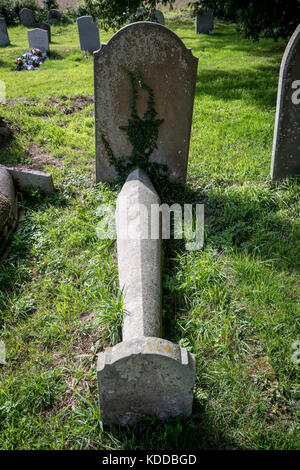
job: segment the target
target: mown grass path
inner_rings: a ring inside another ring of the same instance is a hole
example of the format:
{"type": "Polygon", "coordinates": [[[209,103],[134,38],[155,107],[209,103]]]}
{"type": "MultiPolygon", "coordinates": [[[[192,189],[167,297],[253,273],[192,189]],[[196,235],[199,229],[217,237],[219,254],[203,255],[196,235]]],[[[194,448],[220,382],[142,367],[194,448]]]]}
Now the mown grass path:
{"type": "MultiPolygon", "coordinates": [[[[97,399],[96,372],[96,352],[119,341],[122,304],[118,291],[116,249],[113,241],[96,239],[97,206],[115,201],[120,187],[101,184],[96,188],[94,166],[93,74],[92,57],[81,55],[76,25],[52,27],[51,57],[35,72],[15,72],[13,60],[27,49],[26,27],[8,28],[12,46],[0,49],[0,79],[6,82],[8,105],[0,107],[0,113],[15,131],[12,146],[0,152],[0,163],[32,165],[52,172],[57,189],[56,195],[44,199],[33,192],[19,198],[20,206],[27,209],[20,229],[12,240],[10,253],[0,266],[0,339],[6,343],[7,363],[0,367],[0,448],[5,449],[213,449],[299,449],[299,366],[292,362],[293,342],[300,339],[299,282],[299,182],[287,181],[272,186],[269,176],[279,67],[285,43],[266,41],[253,43],[238,36],[233,26],[217,23],[215,36],[195,36],[193,21],[173,15],[168,18],[167,25],[178,34],[199,59],[187,189],[169,201],[205,203],[206,241],[202,251],[185,251],[183,246],[172,241],[166,244],[163,309],[164,337],[186,347],[196,355],[197,365],[194,412],[190,419],[177,419],[162,423],[149,419],[132,429],[101,429],[97,399]]],[[[106,42],[112,33],[101,33],[101,41],[106,42]]]]}

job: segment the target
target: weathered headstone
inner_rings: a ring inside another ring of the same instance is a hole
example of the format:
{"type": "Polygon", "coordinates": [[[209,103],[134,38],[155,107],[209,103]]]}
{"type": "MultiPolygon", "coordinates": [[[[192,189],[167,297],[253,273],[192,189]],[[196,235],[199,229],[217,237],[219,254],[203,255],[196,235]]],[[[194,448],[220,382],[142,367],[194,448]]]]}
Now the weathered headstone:
{"type": "Polygon", "coordinates": [[[77,18],[78,31],[80,42],[80,47],[82,51],[87,51],[92,52],[97,51],[100,47],[100,39],[98,25],[95,21],[94,23],[91,16],[84,16],[77,18]]]}
{"type": "Polygon", "coordinates": [[[6,168],[0,165],[0,253],[2,252],[5,244],[9,235],[14,229],[16,225],[17,221],[17,200],[12,178],[6,168]]]}
{"type": "Polygon", "coordinates": [[[280,69],[275,124],[271,170],[271,178],[273,181],[288,177],[293,177],[300,174],[300,24],[292,36],[288,44],[284,53],[280,69]]]}
{"type": "MultiPolygon", "coordinates": [[[[185,182],[186,178],[189,147],[197,69],[198,59],[193,56],[191,50],[186,47],[178,36],[166,27],[153,22],[138,22],[126,26],[116,33],[106,45],[102,45],[101,50],[94,53],[95,115],[96,149],[96,181],[113,181],[116,176],[115,168],[111,165],[101,137],[101,131],[109,143],[116,158],[124,158],[130,155],[132,148],[127,136],[118,126],[128,125],[128,119],[130,115],[129,106],[131,98],[131,86],[125,68],[132,72],[138,69],[144,82],[154,91],[155,108],[158,114],[158,118],[165,120],[159,128],[157,147],[151,155],[151,160],[168,166],[171,179],[180,182],[185,182]]],[[[147,108],[147,94],[142,90],[137,105],[138,113],[143,114],[147,108]]]]}
{"type": "Polygon", "coordinates": [[[51,41],[51,28],[49,24],[45,23],[36,23],[35,27],[37,28],[46,30],[48,34],[48,38],[50,44],[51,41]]]}
{"type": "Polygon", "coordinates": [[[49,44],[48,33],[47,31],[42,29],[37,28],[32,30],[28,30],[28,35],[29,47],[32,48],[37,48],[41,50],[41,51],[48,52],[49,50],[49,44]]]}
{"type": "MultiPolygon", "coordinates": [[[[115,346],[99,354],[97,370],[101,418],[102,422],[122,425],[135,424],[146,414],[165,420],[170,416],[189,415],[192,410],[194,381],[195,377],[195,359],[187,350],[171,342],[160,338],[161,332],[161,294],[162,284],[161,280],[162,248],[161,238],[151,239],[151,224],[145,224],[145,215],[147,220],[153,206],[160,203],[159,197],[150,180],[142,170],[138,169],[130,174],[118,198],[116,218],[119,277],[119,283],[124,295],[123,341],[115,346]]],[[[157,224],[161,224],[159,217],[157,224]]]]}
{"type": "Polygon", "coordinates": [[[61,12],[59,10],[55,9],[51,9],[48,11],[47,20],[49,24],[55,24],[60,21],[61,17],[61,12]]]}
{"type": "Polygon", "coordinates": [[[163,25],[165,24],[164,17],[163,13],[161,11],[157,10],[155,10],[154,15],[156,19],[156,20],[159,24],[163,25]]]}
{"type": "Polygon", "coordinates": [[[196,21],[196,34],[210,34],[214,29],[214,20],[213,15],[211,10],[204,10],[200,13],[197,13],[195,23],[196,21]]]}
{"type": "Polygon", "coordinates": [[[20,20],[23,26],[29,27],[34,26],[35,26],[35,21],[34,16],[32,10],[31,10],[27,8],[23,8],[20,12],[19,17],[20,15],[20,20]]]}
{"type": "Polygon", "coordinates": [[[9,38],[6,25],[5,19],[2,17],[0,17],[0,46],[6,46],[10,44],[9,38]]]}

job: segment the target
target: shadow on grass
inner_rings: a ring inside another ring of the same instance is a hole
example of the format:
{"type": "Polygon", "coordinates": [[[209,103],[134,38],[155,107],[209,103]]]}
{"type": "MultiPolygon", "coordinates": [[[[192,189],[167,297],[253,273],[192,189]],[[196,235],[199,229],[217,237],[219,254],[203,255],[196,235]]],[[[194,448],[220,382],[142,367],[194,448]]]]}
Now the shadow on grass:
{"type": "Polygon", "coordinates": [[[196,87],[196,96],[201,99],[201,96],[209,95],[216,100],[231,100],[229,101],[242,100],[251,103],[255,103],[263,108],[276,106],[278,75],[278,66],[263,66],[253,71],[247,71],[243,73],[239,71],[230,72],[222,70],[199,70],[199,76],[196,87]]]}
{"type": "Polygon", "coordinates": [[[122,449],[127,450],[136,449],[134,450],[174,451],[183,450],[187,451],[204,450],[215,450],[244,449],[226,435],[220,425],[215,423],[213,412],[201,404],[195,399],[193,405],[193,412],[191,416],[187,418],[179,417],[169,419],[164,423],[153,417],[146,417],[144,421],[132,427],[120,427],[112,426],[108,427],[109,432],[115,436],[122,444],[122,449]]]}
{"type": "Polygon", "coordinates": [[[48,59],[51,60],[62,60],[66,57],[63,54],[55,50],[54,52],[54,50],[50,50],[48,54],[48,59]]]}

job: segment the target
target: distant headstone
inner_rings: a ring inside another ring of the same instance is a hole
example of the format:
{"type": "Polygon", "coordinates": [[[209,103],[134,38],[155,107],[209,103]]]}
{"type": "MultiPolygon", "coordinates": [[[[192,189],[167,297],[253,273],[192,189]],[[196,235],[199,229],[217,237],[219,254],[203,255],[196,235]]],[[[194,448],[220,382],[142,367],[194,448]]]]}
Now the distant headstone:
{"type": "MultiPolygon", "coordinates": [[[[157,147],[151,155],[151,160],[168,165],[171,179],[180,182],[185,182],[187,169],[191,127],[198,60],[175,33],[167,28],[156,23],[148,22],[137,22],[126,26],[116,33],[106,45],[102,45],[101,49],[94,54],[95,96],[96,165],[96,181],[113,181],[116,176],[116,170],[110,163],[105,147],[102,142],[101,133],[105,136],[116,158],[130,156],[132,147],[125,133],[118,126],[127,126],[130,115],[129,106],[131,98],[131,86],[125,68],[133,73],[138,69],[145,84],[152,88],[154,94],[155,108],[158,114],[158,119],[165,119],[159,128],[157,147]]],[[[141,116],[147,108],[148,94],[142,89],[137,104],[137,109],[141,116]]]]}
{"type": "Polygon", "coordinates": [[[273,181],[288,177],[292,177],[300,174],[300,24],[292,36],[285,50],[280,69],[276,111],[271,170],[271,178],[273,181]]]}
{"type": "Polygon", "coordinates": [[[32,30],[28,30],[28,35],[29,47],[32,48],[37,48],[41,50],[42,51],[49,51],[49,46],[48,33],[47,31],[42,29],[37,28],[32,30]]]}
{"type": "Polygon", "coordinates": [[[20,15],[20,20],[23,26],[29,27],[34,26],[35,26],[35,21],[34,16],[32,10],[31,10],[27,8],[23,8],[20,12],[19,17],[20,15]]]}
{"type": "Polygon", "coordinates": [[[34,26],[37,28],[42,29],[47,31],[48,35],[49,44],[51,41],[51,28],[49,24],[45,23],[38,23],[34,26]]]}
{"type": "Polygon", "coordinates": [[[200,13],[196,13],[196,34],[209,34],[213,32],[214,28],[214,20],[213,16],[212,11],[208,9],[209,10],[204,10],[200,13]]]}
{"type": "Polygon", "coordinates": [[[10,44],[5,19],[2,17],[0,17],[0,46],[6,46],[10,44]]]}
{"type": "Polygon", "coordinates": [[[47,16],[47,20],[49,24],[55,24],[61,20],[61,12],[59,10],[55,9],[50,9],[47,16]]]}
{"type": "Polygon", "coordinates": [[[163,13],[161,11],[157,10],[155,10],[154,15],[156,19],[156,20],[159,24],[163,25],[165,24],[164,17],[163,13]]]}
{"type": "Polygon", "coordinates": [[[81,50],[86,51],[93,52],[100,49],[100,39],[98,25],[95,21],[94,23],[91,16],[84,16],[77,18],[77,22],[80,42],[80,46],[81,50]]]}

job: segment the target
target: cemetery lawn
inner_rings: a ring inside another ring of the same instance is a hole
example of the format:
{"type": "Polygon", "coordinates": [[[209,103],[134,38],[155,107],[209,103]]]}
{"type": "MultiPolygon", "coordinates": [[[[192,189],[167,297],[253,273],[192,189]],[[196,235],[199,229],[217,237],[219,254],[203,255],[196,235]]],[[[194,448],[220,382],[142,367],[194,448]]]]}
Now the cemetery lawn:
{"type": "MultiPolygon", "coordinates": [[[[193,415],[187,419],[177,418],[162,424],[151,417],[132,428],[101,428],[97,398],[96,353],[119,341],[123,299],[119,296],[115,241],[98,240],[95,229],[100,218],[95,210],[101,204],[114,202],[121,187],[94,183],[93,58],[80,52],[76,25],[52,27],[51,57],[35,72],[15,72],[13,60],[27,50],[26,27],[9,27],[11,45],[0,50],[0,79],[6,82],[8,103],[0,111],[13,130],[14,136],[11,146],[0,152],[0,163],[31,166],[52,172],[57,191],[50,197],[39,196],[34,190],[18,198],[24,214],[19,230],[11,239],[10,250],[0,268],[0,340],[6,344],[6,365],[0,365],[0,449],[137,449],[160,450],[231,449],[300,449],[299,365],[293,363],[293,343],[300,339],[299,280],[299,180],[271,184],[269,178],[279,67],[286,42],[261,41],[257,44],[239,37],[233,25],[217,23],[215,36],[195,36],[193,20],[175,13],[168,15],[167,24],[199,58],[187,187],[165,201],[203,203],[205,207],[205,245],[201,251],[184,251],[184,245],[173,242],[166,243],[163,306],[163,337],[188,348],[196,356],[197,372],[193,415]]],[[[101,32],[101,41],[106,43],[112,33],[101,32]]]]}

